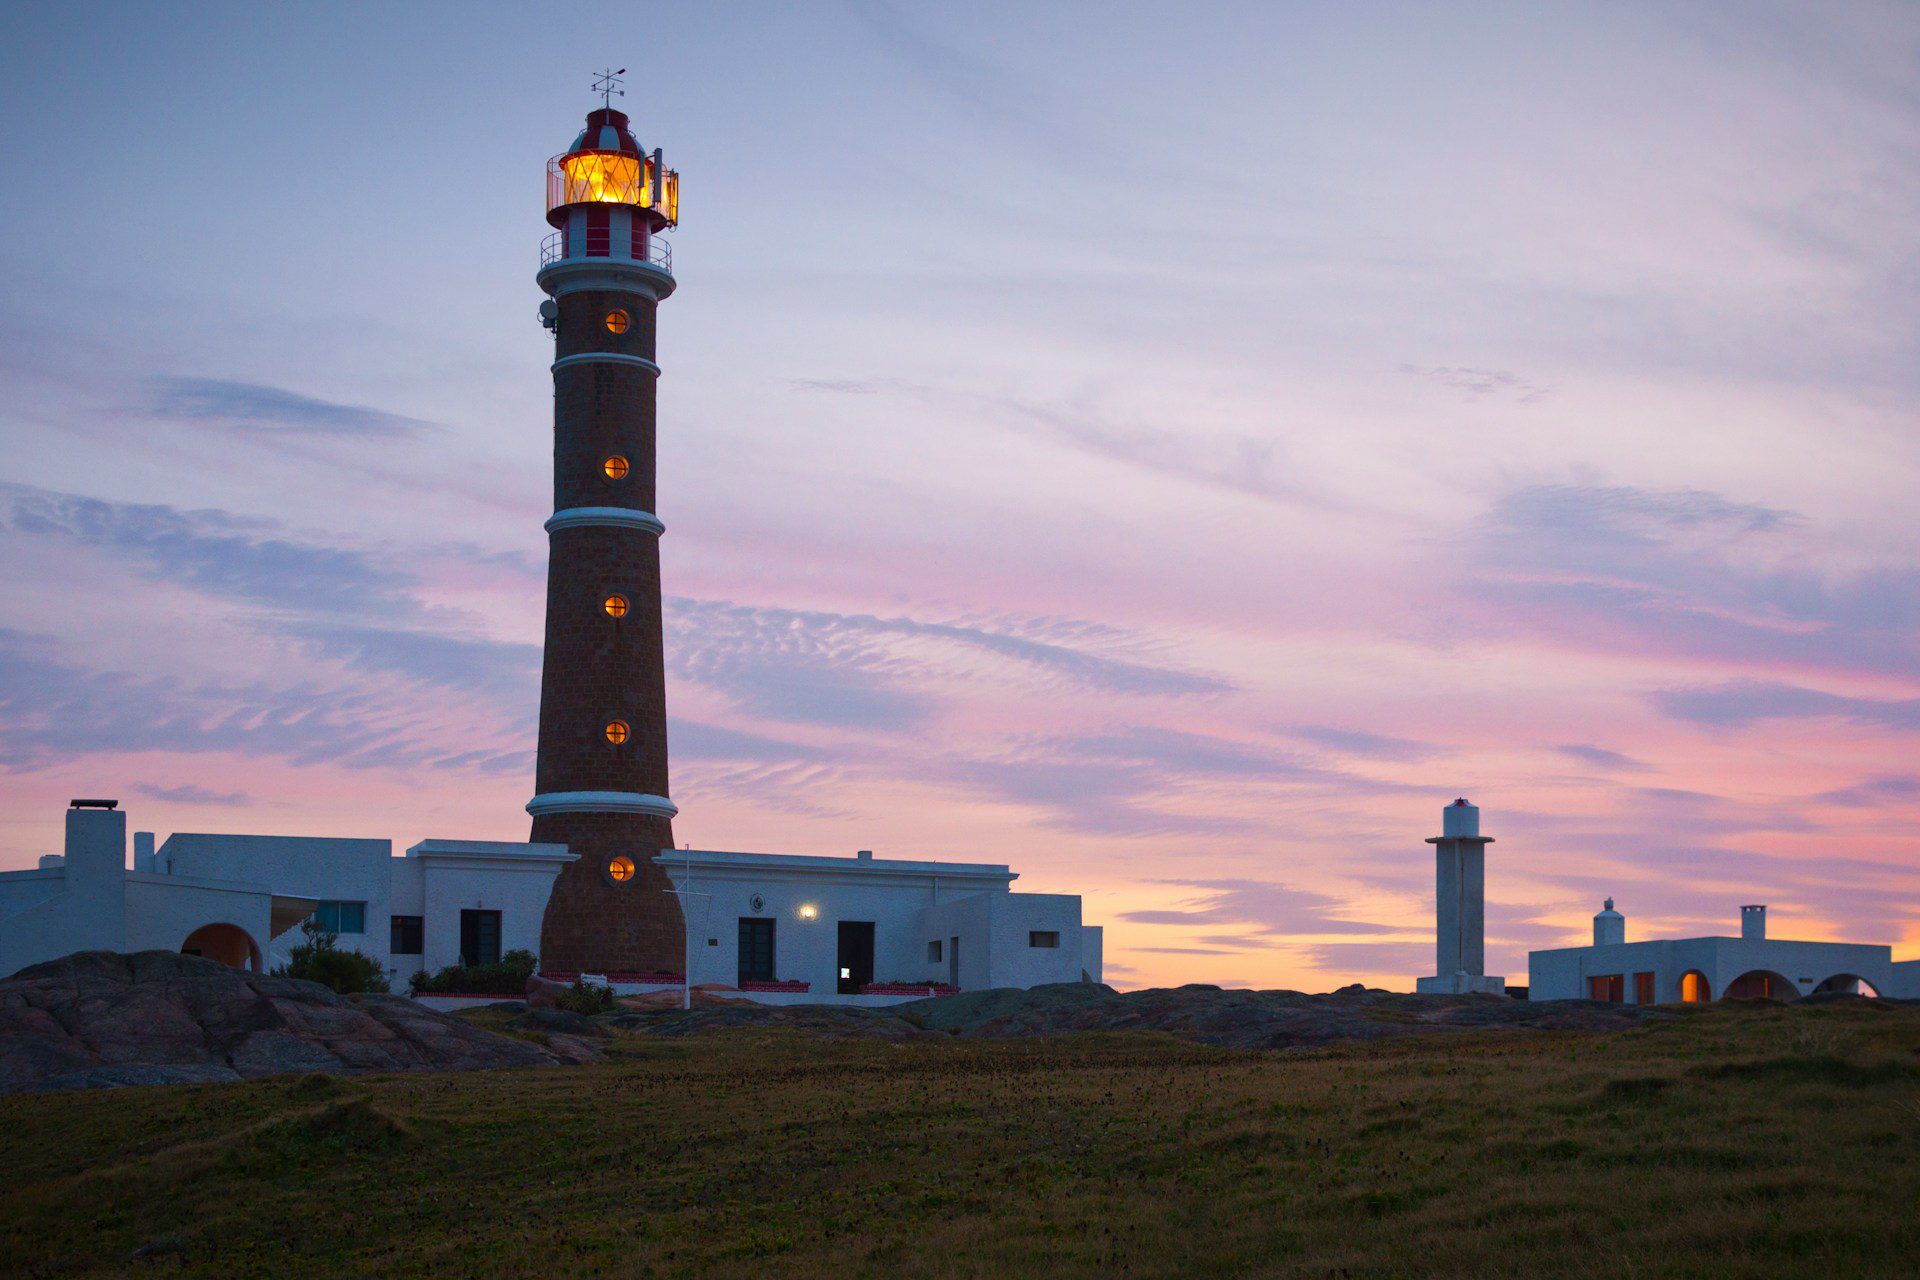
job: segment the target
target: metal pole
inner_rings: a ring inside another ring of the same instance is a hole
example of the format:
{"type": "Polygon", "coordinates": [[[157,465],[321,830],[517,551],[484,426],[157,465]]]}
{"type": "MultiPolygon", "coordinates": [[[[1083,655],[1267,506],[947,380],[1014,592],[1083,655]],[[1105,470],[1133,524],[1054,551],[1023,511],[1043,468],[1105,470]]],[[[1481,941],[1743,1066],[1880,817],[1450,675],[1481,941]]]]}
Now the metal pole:
{"type": "Polygon", "coordinates": [[[691,933],[686,909],[691,896],[691,874],[690,851],[683,849],[684,887],[687,895],[681,898],[683,918],[683,1011],[691,1011],[691,933]]]}

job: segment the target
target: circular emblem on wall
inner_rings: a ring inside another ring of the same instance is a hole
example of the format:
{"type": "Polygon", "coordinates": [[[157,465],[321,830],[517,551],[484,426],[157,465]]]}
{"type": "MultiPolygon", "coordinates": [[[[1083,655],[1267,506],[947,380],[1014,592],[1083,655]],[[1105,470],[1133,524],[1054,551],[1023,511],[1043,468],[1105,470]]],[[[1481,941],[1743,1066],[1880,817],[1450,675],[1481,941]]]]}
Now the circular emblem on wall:
{"type": "Polygon", "coordinates": [[[764,900],[762,896],[756,893],[751,898],[750,903],[753,911],[757,913],[764,909],[764,900]]]}

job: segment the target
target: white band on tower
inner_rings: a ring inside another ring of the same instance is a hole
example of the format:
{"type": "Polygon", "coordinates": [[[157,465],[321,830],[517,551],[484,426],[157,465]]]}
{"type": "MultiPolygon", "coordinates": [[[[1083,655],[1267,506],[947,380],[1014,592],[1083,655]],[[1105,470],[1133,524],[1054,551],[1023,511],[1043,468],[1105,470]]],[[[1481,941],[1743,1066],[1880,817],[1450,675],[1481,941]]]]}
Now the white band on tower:
{"type": "Polygon", "coordinates": [[[664,523],[650,512],[630,508],[608,507],[575,507],[558,511],[544,523],[544,529],[550,532],[561,529],[585,526],[607,526],[637,529],[657,536],[664,533],[664,523]]]}
{"type": "Polygon", "coordinates": [[[593,812],[642,814],[670,818],[678,814],[677,806],[666,797],[641,793],[605,791],[575,791],[538,794],[525,805],[526,811],[533,816],[557,813],[593,812]]]}
{"type": "Polygon", "coordinates": [[[556,371],[572,365],[584,363],[605,363],[624,364],[639,367],[657,377],[661,374],[660,366],[652,360],[631,354],[612,352],[585,352],[559,358],[552,363],[549,369],[556,371]]]}

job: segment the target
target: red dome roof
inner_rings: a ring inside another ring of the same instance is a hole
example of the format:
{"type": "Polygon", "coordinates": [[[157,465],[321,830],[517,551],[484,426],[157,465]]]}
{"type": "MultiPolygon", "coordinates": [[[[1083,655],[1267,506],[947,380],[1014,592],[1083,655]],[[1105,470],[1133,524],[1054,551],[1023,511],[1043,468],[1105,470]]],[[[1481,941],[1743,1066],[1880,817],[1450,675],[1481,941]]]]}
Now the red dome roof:
{"type": "Polygon", "coordinates": [[[586,118],[586,126],[568,149],[567,154],[589,151],[618,152],[637,156],[643,154],[640,147],[630,130],[628,116],[609,107],[591,111],[586,118]]]}

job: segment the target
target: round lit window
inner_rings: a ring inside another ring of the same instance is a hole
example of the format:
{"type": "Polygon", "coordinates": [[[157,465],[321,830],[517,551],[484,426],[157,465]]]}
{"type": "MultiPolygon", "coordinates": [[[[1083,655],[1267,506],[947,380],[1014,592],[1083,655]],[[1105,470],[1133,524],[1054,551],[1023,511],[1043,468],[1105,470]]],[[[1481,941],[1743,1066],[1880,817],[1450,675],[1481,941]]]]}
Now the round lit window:
{"type": "Polygon", "coordinates": [[[616,480],[624,478],[629,472],[630,468],[628,461],[624,456],[615,455],[607,458],[603,464],[604,473],[610,478],[616,480]]]}
{"type": "Polygon", "coordinates": [[[610,617],[617,618],[623,617],[628,611],[629,605],[627,598],[621,595],[616,594],[607,597],[603,603],[604,610],[610,617]]]}
{"type": "Polygon", "coordinates": [[[619,745],[625,742],[630,735],[630,727],[626,722],[617,720],[607,724],[604,731],[606,739],[614,745],[619,745]]]}
{"type": "Polygon", "coordinates": [[[607,870],[610,877],[617,882],[624,882],[632,878],[635,873],[635,864],[631,859],[625,856],[616,856],[609,862],[607,870]]]}
{"type": "Polygon", "coordinates": [[[624,310],[617,309],[607,314],[605,318],[605,325],[609,332],[616,334],[624,334],[631,326],[631,319],[629,313],[624,310]]]}

